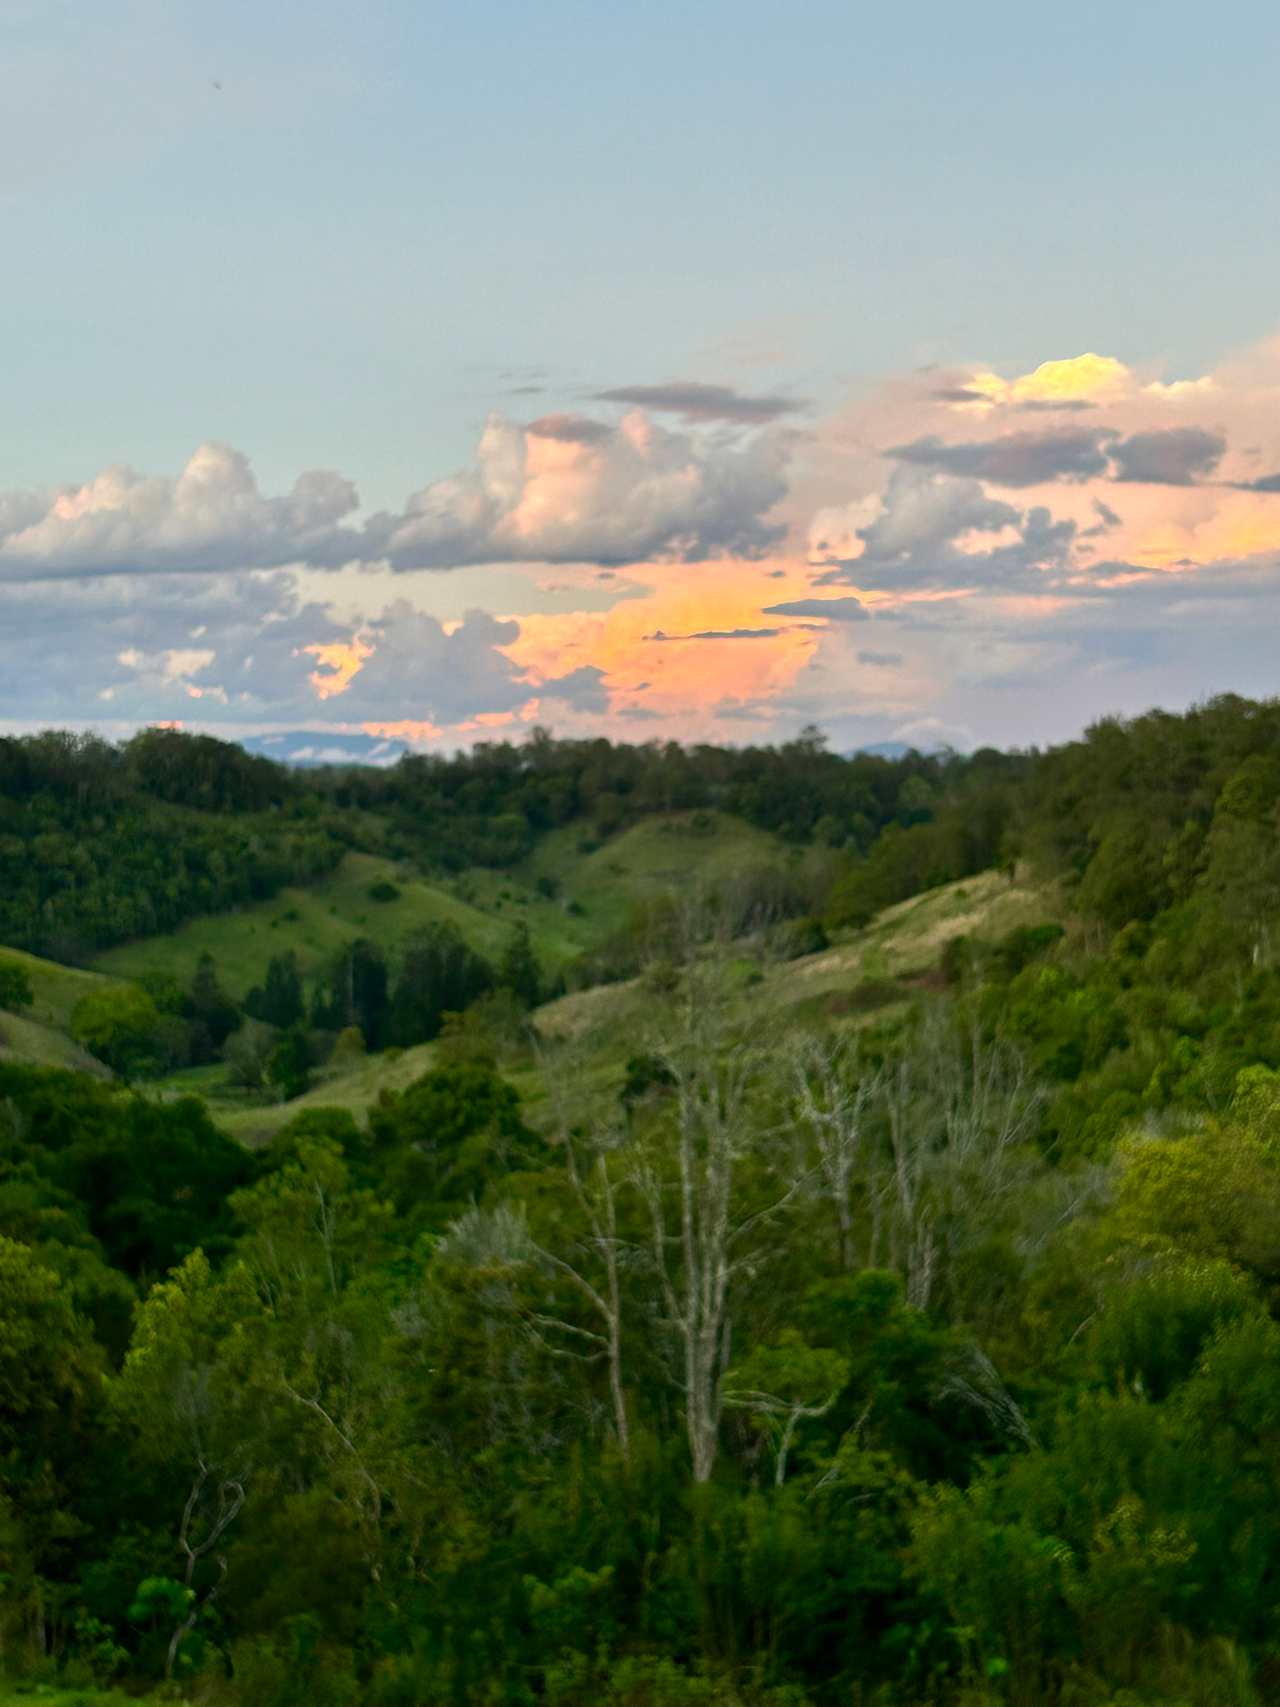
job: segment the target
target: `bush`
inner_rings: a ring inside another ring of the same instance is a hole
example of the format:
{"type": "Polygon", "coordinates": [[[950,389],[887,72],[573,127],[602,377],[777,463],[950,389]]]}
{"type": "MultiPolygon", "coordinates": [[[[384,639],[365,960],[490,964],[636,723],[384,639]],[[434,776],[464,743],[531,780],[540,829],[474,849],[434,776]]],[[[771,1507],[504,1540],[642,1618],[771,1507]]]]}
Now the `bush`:
{"type": "Polygon", "coordinates": [[[31,1006],[34,999],[34,994],[29,975],[24,965],[13,957],[0,956],[0,1009],[12,1011],[31,1006]]]}
{"type": "Polygon", "coordinates": [[[830,940],[821,920],[810,915],[783,922],[773,928],[768,935],[769,948],[779,958],[787,961],[822,952],[830,947],[830,940]]]}

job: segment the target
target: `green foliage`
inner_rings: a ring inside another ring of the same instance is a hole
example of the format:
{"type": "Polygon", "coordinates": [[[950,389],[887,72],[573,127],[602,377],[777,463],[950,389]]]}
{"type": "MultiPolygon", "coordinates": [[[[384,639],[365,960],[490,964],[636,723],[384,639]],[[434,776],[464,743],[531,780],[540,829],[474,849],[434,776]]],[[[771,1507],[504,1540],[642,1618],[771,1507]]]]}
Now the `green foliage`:
{"type": "Polygon", "coordinates": [[[528,926],[522,921],[515,928],[504,952],[498,969],[497,980],[499,987],[509,990],[524,1008],[535,1007],[541,998],[543,980],[532,946],[528,926]]]}
{"type": "Polygon", "coordinates": [[[29,973],[24,964],[13,958],[0,955],[0,1010],[17,1011],[31,1006],[34,999],[34,993],[29,973]]]}
{"type": "Polygon", "coordinates": [[[159,1009],[150,995],[139,987],[123,985],[103,988],[84,997],[72,1012],[71,1025],[75,1040],[126,1079],[158,1073],[173,1064],[159,1009]]]}
{"type": "MultiPolygon", "coordinates": [[[[353,856],[347,909],[308,958],[296,933],[263,935],[250,1017],[220,1043],[244,1078],[294,1096],[332,1041],[360,1095],[274,1113],[275,1139],[253,1156],[227,1140],[196,1101],[0,1063],[0,1634],[7,1664],[47,1680],[175,1681],[214,1703],[707,1707],[1255,1707],[1275,1693],[1275,1583],[1280,1580],[1280,970],[1274,955],[1280,711],[1222,700],[1181,717],[1102,724],[1069,748],[1008,758],[839,760],[811,733],[773,754],[532,740],[375,773],[286,778],[165,738],[104,752],[105,795],[78,743],[0,744],[0,790],[46,824],[192,826],[182,850],[198,865],[210,826],[342,824],[400,861],[428,843],[468,872],[460,927],[404,932],[414,882],[352,930],[379,865],[353,856]],[[1018,883],[997,873],[921,900],[793,970],[783,956],[928,884],[1017,856],[1018,883]],[[643,976],[527,1013],[579,942],[601,949],[574,978],[643,976]],[[755,937],[753,962],[719,958],[734,931],[755,937]],[[579,897],[588,922],[547,950],[579,897]]],[[[221,980],[245,987],[223,952],[137,989],[32,971],[36,1015],[67,1015],[129,1075],[239,1019],[221,980]]]]}
{"type": "Polygon", "coordinates": [[[265,1073],[266,1082],[277,1090],[282,1099],[288,1101],[303,1095],[310,1086],[311,1053],[306,1034],[301,1028],[294,1028],[284,1033],[274,1047],[266,1062],[265,1073]]]}
{"type": "Polygon", "coordinates": [[[305,1017],[305,1005],[302,981],[296,955],[291,951],[271,957],[264,986],[251,990],[245,1001],[245,1012],[265,1024],[284,1030],[299,1025],[305,1017]]]}

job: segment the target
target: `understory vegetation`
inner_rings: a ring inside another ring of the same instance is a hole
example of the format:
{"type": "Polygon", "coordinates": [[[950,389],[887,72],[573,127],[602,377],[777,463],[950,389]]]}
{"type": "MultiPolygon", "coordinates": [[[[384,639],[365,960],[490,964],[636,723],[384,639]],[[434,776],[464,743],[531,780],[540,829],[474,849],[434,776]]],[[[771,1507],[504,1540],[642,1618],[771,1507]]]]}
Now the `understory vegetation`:
{"type": "Polygon", "coordinates": [[[1050,753],[841,760],[811,735],[776,753],[532,741],[372,772],[289,774],[221,745],[155,730],[118,749],[50,736],[0,744],[0,871],[0,1194],[0,1668],[24,1689],[143,1692],[251,1707],[595,1707],[1259,1707],[1280,1689],[1280,705],[1221,698],[1184,715],[1106,722],[1050,753]],[[294,886],[341,907],[324,936],[243,923],[294,886]],[[63,1037],[97,1073],[47,1066],[34,1037],[63,1037]],[[116,942],[96,973],[64,965],[116,942]]]}

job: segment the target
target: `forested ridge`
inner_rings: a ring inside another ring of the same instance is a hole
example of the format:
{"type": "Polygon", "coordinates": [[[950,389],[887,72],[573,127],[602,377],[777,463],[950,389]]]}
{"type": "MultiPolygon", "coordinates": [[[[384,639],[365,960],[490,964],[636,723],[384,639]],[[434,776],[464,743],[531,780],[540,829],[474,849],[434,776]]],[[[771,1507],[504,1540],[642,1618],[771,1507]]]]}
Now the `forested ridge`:
{"type": "MultiPolygon", "coordinates": [[[[541,836],[571,825],[593,846],[653,813],[731,813],[776,837],[776,864],[645,909],[589,958],[564,1001],[521,925],[490,958],[444,925],[384,951],[355,939],[309,984],[281,953],[261,987],[233,1000],[211,960],[188,988],[103,986],[76,1024],[115,1082],[0,1061],[0,1670],[32,1682],[147,1688],[246,1707],[454,1704],[778,1707],[1255,1707],[1280,1697],[1280,704],[1220,698],[1186,713],[1107,721],[1050,752],[841,759],[810,734],[775,753],[534,740],[371,771],[291,774],[219,744],[154,730],[117,749],[54,736],[0,744],[1,849],[23,882],[39,837],[53,837],[42,922],[5,892],[0,943],[55,949],[51,929],[94,930],[78,859],[91,841],[97,894],[124,896],[166,870],[174,916],[242,905],[236,884],[299,881],[361,845],[439,869],[517,868],[541,836]],[[287,1108],[335,1051],[377,1064],[431,1040],[422,1074],[358,1109],[308,1099],[253,1153],[220,1131],[218,1107],[152,1078],[189,1059],[236,1061],[287,1108]],[[884,910],[948,883],[961,910],[911,976],[894,976],[884,910]],[[1027,897],[1013,927],[963,887],[991,867],[1027,897]]],[[[26,963],[0,954],[0,1010],[30,1007],[26,963]]]]}

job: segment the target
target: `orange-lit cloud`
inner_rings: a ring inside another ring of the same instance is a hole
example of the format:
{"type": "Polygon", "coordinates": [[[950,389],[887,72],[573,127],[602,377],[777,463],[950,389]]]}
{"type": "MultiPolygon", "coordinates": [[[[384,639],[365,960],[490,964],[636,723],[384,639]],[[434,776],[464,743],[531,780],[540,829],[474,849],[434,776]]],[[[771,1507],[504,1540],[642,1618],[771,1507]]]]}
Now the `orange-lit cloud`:
{"type": "Polygon", "coordinates": [[[317,659],[319,666],[308,678],[318,698],[324,701],[343,694],[374,652],[374,647],[355,635],[351,641],[311,645],[301,648],[302,652],[317,659]]]}
{"type": "Polygon", "coordinates": [[[725,560],[700,567],[695,575],[664,565],[644,566],[635,573],[654,584],[648,597],[627,600],[610,610],[522,616],[520,637],[503,650],[536,683],[588,664],[603,670],[614,709],[641,707],[660,716],[706,720],[720,701],[768,697],[787,688],[816,649],[817,637],[811,625],[763,616],[763,606],[809,590],[809,578],[803,565],[786,559],[761,563],[725,560]],[[677,638],[763,629],[777,629],[763,638],[677,638]]]}

